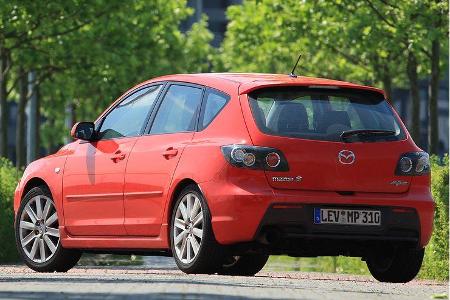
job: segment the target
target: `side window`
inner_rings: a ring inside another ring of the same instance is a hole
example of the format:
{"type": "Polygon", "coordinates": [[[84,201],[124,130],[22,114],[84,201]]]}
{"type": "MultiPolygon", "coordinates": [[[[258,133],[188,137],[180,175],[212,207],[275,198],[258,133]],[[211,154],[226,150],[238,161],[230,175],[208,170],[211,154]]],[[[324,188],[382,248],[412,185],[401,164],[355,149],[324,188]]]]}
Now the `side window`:
{"type": "Polygon", "coordinates": [[[193,131],[195,130],[196,121],[201,102],[202,94],[202,89],[194,87],[181,85],[171,85],[166,94],[157,113],[150,131],[151,134],[174,133],[178,132],[193,131]]]}
{"type": "Polygon", "coordinates": [[[204,110],[201,124],[202,128],[206,128],[218,114],[226,104],[229,100],[229,96],[225,94],[213,90],[209,90],[207,93],[205,107],[204,105],[204,110]]]}
{"type": "Polygon", "coordinates": [[[113,109],[104,119],[101,125],[99,132],[100,139],[106,139],[123,137],[136,136],[141,132],[149,112],[153,106],[162,87],[162,85],[156,85],[140,90],[126,98],[113,109]]]}

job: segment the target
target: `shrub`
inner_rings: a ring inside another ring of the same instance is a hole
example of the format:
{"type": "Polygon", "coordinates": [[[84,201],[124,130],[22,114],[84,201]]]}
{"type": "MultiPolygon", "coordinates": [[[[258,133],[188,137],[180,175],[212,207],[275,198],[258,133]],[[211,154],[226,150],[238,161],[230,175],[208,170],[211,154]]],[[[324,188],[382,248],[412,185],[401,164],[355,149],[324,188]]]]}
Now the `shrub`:
{"type": "Polygon", "coordinates": [[[18,260],[18,255],[15,244],[14,229],[14,219],[13,202],[14,190],[21,175],[21,172],[17,170],[9,160],[0,157],[0,243],[1,247],[0,254],[0,262],[14,262],[18,260]]]}
{"type": "Polygon", "coordinates": [[[432,157],[431,163],[432,179],[432,183],[431,188],[434,199],[436,203],[436,210],[433,234],[429,245],[427,246],[423,265],[420,275],[423,278],[431,278],[441,280],[448,280],[449,274],[449,242],[448,238],[449,234],[449,157],[445,156],[442,160],[436,157],[432,157]]]}

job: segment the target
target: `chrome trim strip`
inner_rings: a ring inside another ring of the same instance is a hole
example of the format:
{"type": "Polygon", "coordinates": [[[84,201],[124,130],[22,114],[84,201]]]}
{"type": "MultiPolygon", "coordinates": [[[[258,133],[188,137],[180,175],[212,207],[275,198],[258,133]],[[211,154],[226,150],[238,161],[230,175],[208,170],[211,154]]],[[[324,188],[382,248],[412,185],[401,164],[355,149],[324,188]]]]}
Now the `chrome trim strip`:
{"type": "Polygon", "coordinates": [[[150,192],[130,192],[124,193],[124,196],[127,197],[144,197],[148,196],[153,197],[160,196],[164,193],[161,191],[152,191],[150,192]]]}
{"type": "Polygon", "coordinates": [[[130,192],[122,194],[123,193],[113,193],[95,194],[73,195],[66,195],[65,198],[69,200],[86,199],[86,200],[93,199],[113,198],[122,197],[155,197],[160,196],[164,193],[161,191],[152,191],[150,192],[130,192]]]}
{"type": "Polygon", "coordinates": [[[94,198],[95,199],[102,198],[119,197],[123,197],[123,193],[105,193],[103,194],[91,194],[73,195],[66,195],[65,198],[68,199],[90,199],[94,198]]]}

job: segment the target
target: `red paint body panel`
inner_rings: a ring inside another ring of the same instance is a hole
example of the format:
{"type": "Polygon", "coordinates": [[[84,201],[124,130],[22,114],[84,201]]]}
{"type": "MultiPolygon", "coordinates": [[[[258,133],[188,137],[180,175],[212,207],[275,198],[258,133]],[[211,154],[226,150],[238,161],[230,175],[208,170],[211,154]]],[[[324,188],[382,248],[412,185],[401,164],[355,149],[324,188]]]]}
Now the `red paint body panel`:
{"type": "Polygon", "coordinates": [[[169,226],[175,191],[180,183],[187,179],[197,182],[205,197],[212,216],[212,224],[215,237],[220,244],[231,244],[253,240],[264,215],[271,204],[314,204],[390,206],[415,209],[420,219],[420,246],[425,246],[431,238],[434,209],[434,204],[430,191],[430,176],[395,176],[393,171],[401,153],[420,150],[407,133],[404,141],[365,144],[313,141],[265,135],[257,128],[249,107],[247,93],[262,87],[300,85],[304,86],[321,85],[371,90],[382,93],[379,89],[333,80],[303,77],[291,78],[287,75],[265,74],[219,74],[206,74],[171,75],[152,79],[134,87],[117,100],[112,105],[137,88],[153,82],[176,81],[198,84],[220,90],[230,96],[229,102],[209,126],[200,132],[153,135],[116,139],[91,143],[76,141],[64,147],[55,154],[34,162],[28,166],[16,190],[14,208],[16,213],[26,186],[33,178],[40,178],[48,185],[55,201],[60,221],[61,239],[63,247],[89,249],[169,249],[169,226]],[[268,172],[233,167],[225,159],[221,151],[221,145],[240,144],[274,147],[285,153],[290,168],[289,172],[268,172]],[[355,152],[360,159],[352,168],[336,164],[336,154],[344,148],[355,152]],[[298,176],[303,176],[302,182],[279,183],[271,180],[272,176],[298,176]],[[395,187],[386,183],[395,180],[408,181],[408,185],[395,187]],[[335,191],[355,191],[354,196],[340,195],[335,191]],[[60,168],[60,173],[55,172],[55,168],[60,168]]]}
{"type": "Polygon", "coordinates": [[[129,159],[125,177],[125,199],[124,203],[125,209],[125,228],[128,235],[143,236],[158,236],[160,232],[163,219],[163,215],[166,202],[172,177],[184,149],[190,142],[194,133],[192,132],[181,133],[154,135],[146,135],[139,137],[134,147],[133,152],[129,159]],[[169,153],[171,150],[173,154],[164,156],[164,153],[169,153]]]}
{"type": "MultiPolygon", "coordinates": [[[[124,237],[110,236],[77,236],[77,237],[69,235],[63,226],[60,226],[62,245],[66,248],[95,249],[138,249],[161,250],[165,250],[170,246],[164,234],[161,234],[157,237],[142,237],[128,236],[124,237]]],[[[162,228],[161,232],[167,232],[167,229],[162,228]]]]}
{"type": "Polygon", "coordinates": [[[59,219],[64,217],[63,209],[62,184],[62,179],[64,167],[67,155],[73,154],[73,144],[69,144],[61,148],[57,153],[35,161],[29,164],[24,172],[24,173],[16,188],[14,198],[14,210],[16,214],[21,201],[25,195],[24,191],[27,186],[27,184],[35,179],[39,179],[46,182],[54,199],[59,219]],[[55,168],[60,168],[59,174],[55,172],[55,168]]]}
{"type": "Polygon", "coordinates": [[[251,176],[251,180],[246,180],[239,175],[234,180],[230,178],[230,170],[224,170],[223,177],[218,180],[200,184],[209,199],[214,199],[214,204],[210,203],[211,210],[213,214],[213,226],[216,239],[223,244],[230,244],[252,240],[258,228],[260,221],[271,204],[280,203],[313,204],[360,205],[406,207],[415,209],[419,215],[421,226],[421,234],[420,245],[424,246],[428,243],[431,236],[434,211],[434,203],[428,187],[424,186],[412,186],[407,193],[398,194],[376,193],[357,193],[352,196],[343,196],[333,192],[321,191],[275,190],[270,188],[264,178],[260,176],[251,176]],[[227,184],[223,183],[228,180],[227,184]]]}
{"type": "Polygon", "coordinates": [[[125,235],[124,220],[123,190],[126,165],[132,149],[137,138],[133,137],[110,140],[104,140],[92,143],[79,142],[72,154],[67,157],[64,173],[64,180],[63,184],[65,225],[66,230],[73,235],[125,235]],[[114,160],[123,156],[122,160],[114,160]]]}

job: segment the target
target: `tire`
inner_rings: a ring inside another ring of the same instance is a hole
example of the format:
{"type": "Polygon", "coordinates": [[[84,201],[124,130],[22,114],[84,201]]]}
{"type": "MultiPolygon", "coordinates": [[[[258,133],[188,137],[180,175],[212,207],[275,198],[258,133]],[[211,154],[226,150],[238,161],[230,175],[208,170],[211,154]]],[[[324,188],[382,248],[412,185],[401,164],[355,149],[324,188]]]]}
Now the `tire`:
{"type": "Polygon", "coordinates": [[[221,275],[244,276],[253,276],[263,269],[270,255],[260,254],[250,254],[243,256],[236,256],[230,257],[230,262],[223,264],[221,268],[217,273],[221,275]]]}
{"type": "Polygon", "coordinates": [[[369,257],[367,261],[367,265],[370,272],[374,278],[381,282],[402,283],[406,283],[414,279],[420,270],[422,264],[424,253],[424,249],[398,248],[388,254],[381,252],[369,257]]]}
{"type": "Polygon", "coordinates": [[[170,233],[171,249],[176,263],[179,269],[184,272],[190,274],[211,274],[217,272],[224,256],[224,250],[216,241],[213,234],[210,211],[202,194],[196,185],[189,185],[182,190],[177,199],[173,208],[171,220],[170,233]],[[195,225],[199,218],[195,211],[198,207],[200,205],[202,216],[202,223],[195,225]],[[187,201],[193,201],[191,206],[191,216],[187,216],[188,206],[187,201]],[[186,216],[181,213],[181,205],[186,209],[186,216]],[[194,248],[195,244],[198,245],[196,254],[194,248]],[[188,252],[192,255],[188,259],[188,252]]]}
{"type": "Polygon", "coordinates": [[[30,190],[23,199],[18,210],[15,221],[15,227],[16,245],[19,253],[26,265],[35,271],[40,272],[65,272],[74,267],[81,257],[81,252],[77,250],[63,248],[60,242],[58,216],[54,202],[51,194],[46,186],[39,186],[30,190]]]}

